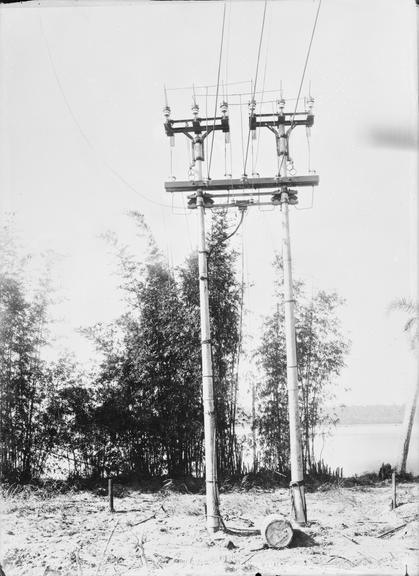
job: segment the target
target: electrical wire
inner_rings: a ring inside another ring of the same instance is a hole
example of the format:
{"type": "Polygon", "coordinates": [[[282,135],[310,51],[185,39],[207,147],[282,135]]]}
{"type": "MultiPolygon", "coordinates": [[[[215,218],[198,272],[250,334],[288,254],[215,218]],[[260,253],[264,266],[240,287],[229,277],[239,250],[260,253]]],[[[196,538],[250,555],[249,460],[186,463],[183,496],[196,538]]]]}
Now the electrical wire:
{"type": "Polygon", "coordinates": [[[295,205],[296,210],[303,211],[312,209],[314,205],[314,187],[311,187],[311,196],[310,205],[302,207],[300,207],[297,205],[295,205]]]}
{"type": "MultiPolygon", "coordinates": [[[[265,62],[261,94],[262,94],[260,103],[258,101],[259,107],[259,113],[261,113],[262,106],[265,102],[264,103],[263,98],[265,91],[265,85],[267,68],[269,52],[270,37],[271,27],[271,20],[272,19],[268,18],[268,32],[267,36],[266,49],[265,62]]],[[[255,168],[257,171],[257,165],[259,152],[260,142],[261,129],[259,127],[258,132],[257,145],[256,149],[255,168]]]]}
{"type": "Polygon", "coordinates": [[[148,197],[141,193],[132,185],[114,168],[110,165],[103,155],[99,155],[86,133],[80,124],[67,97],[56,68],[52,55],[50,47],[44,28],[41,14],[39,14],[39,21],[41,33],[47,50],[47,53],[52,72],[66,107],[68,112],[84,141],[94,154],[111,173],[127,188],[141,198],[152,204],[162,207],[170,208],[172,207],[168,204],[156,201],[148,197]]]}
{"type": "Polygon", "coordinates": [[[226,0],[224,0],[222,26],[220,47],[217,77],[217,82],[215,102],[214,116],[214,120],[212,133],[210,154],[208,168],[208,177],[209,179],[212,160],[213,150],[215,131],[215,126],[217,109],[218,103],[218,98],[220,79],[221,66],[222,58],[223,47],[224,37],[225,21],[226,11],[226,0]]]}
{"type": "Polygon", "coordinates": [[[240,227],[243,222],[245,213],[245,209],[241,209],[241,216],[240,220],[238,224],[232,233],[231,233],[224,238],[219,241],[214,245],[211,248],[208,253],[207,258],[209,259],[211,254],[215,251],[214,250],[224,243],[234,235],[238,231],[240,227]]]}
{"type": "Polygon", "coordinates": [[[230,36],[231,24],[231,12],[232,4],[231,0],[229,0],[228,20],[227,33],[226,46],[225,69],[225,78],[224,85],[226,93],[225,95],[225,99],[228,100],[229,96],[228,86],[230,85],[228,81],[229,75],[229,64],[230,46],[230,42],[231,34],[230,36]]]}
{"type": "MultiPolygon", "coordinates": [[[[191,86],[184,86],[182,87],[165,88],[168,90],[166,91],[189,91],[191,90],[191,86]]],[[[247,84],[248,80],[244,80],[242,81],[238,81],[226,83],[226,85],[232,86],[234,85],[247,84]]],[[[216,88],[216,87],[215,83],[214,85],[207,85],[195,86],[195,89],[202,90],[208,88],[216,88]]]]}
{"type": "MultiPolygon", "coordinates": [[[[240,356],[241,358],[243,335],[243,320],[244,298],[244,260],[245,256],[244,243],[244,238],[243,231],[242,229],[241,241],[241,279],[240,300],[239,323],[239,330],[237,347],[236,358],[236,383],[235,394],[237,395],[239,380],[240,356]]],[[[244,210],[242,212],[244,215],[244,210]]]]}
{"type": "Polygon", "coordinates": [[[240,117],[241,137],[241,147],[242,151],[243,171],[243,175],[245,174],[245,170],[244,153],[244,138],[243,119],[243,115],[242,104],[241,95],[240,98],[240,117]]]}
{"type": "Polygon", "coordinates": [[[322,0],[319,0],[317,9],[314,23],[308,48],[304,65],[298,92],[297,98],[293,115],[290,127],[288,130],[288,133],[293,129],[294,125],[295,116],[297,112],[297,109],[299,101],[304,80],[309,58],[311,51],[313,41],[317,26],[322,0]]]}
{"type": "MultiPolygon", "coordinates": [[[[248,92],[240,92],[232,93],[229,95],[230,97],[245,96],[250,96],[262,94],[263,91],[265,94],[272,93],[276,93],[280,92],[281,88],[276,89],[262,90],[254,92],[252,90],[248,92]]],[[[284,98],[285,101],[295,101],[298,99],[295,97],[291,98],[284,98]]],[[[215,97],[215,94],[209,94],[210,97],[215,97]]],[[[248,81],[245,83],[249,83],[249,79],[248,81]]]]}
{"type": "MultiPolygon", "coordinates": [[[[258,77],[259,65],[260,59],[261,49],[263,38],[265,23],[267,3],[267,0],[264,0],[264,8],[262,22],[260,37],[259,42],[258,52],[255,77],[253,89],[252,100],[254,100],[255,96],[258,77]]],[[[248,132],[248,136],[246,149],[246,153],[244,165],[244,175],[246,172],[246,168],[249,148],[250,138],[250,129],[248,132]]]]}
{"type": "MultiPolygon", "coordinates": [[[[206,89],[205,100],[205,113],[206,119],[205,117],[206,126],[205,131],[206,129],[206,133],[208,133],[208,88],[206,89]]],[[[208,158],[208,138],[205,138],[205,157],[208,158]]],[[[207,161],[207,179],[209,180],[210,177],[209,172],[209,165],[207,161]]]]}

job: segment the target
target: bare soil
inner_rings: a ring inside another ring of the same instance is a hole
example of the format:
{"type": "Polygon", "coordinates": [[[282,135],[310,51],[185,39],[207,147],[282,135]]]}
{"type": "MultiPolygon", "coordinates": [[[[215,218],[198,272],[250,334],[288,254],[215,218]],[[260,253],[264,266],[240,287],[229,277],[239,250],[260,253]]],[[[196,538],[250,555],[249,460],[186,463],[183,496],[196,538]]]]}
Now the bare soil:
{"type": "MultiPolygon", "coordinates": [[[[374,486],[334,487],[306,494],[309,523],[302,531],[296,531],[290,547],[279,550],[263,548],[262,536],[245,536],[222,532],[210,536],[205,529],[204,496],[169,492],[147,493],[120,487],[114,504],[116,512],[110,514],[106,496],[83,492],[75,492],[47,497],[41,490],[4,496],[2,500],[0,562],[7,576],[102,576],[181,575],[256,574],[266,575],[301,574],[394,574],[404,576],[407,569],[409,576],[419,574],[418,505],[418,484],[408,483],[398,485],[398,507],[391,511],[391,483],[386,481],[374,486]],[[383,536],[385,532],[399,527],[396,531],[383,536]]],[[[235,491],[221,495],[221,512],[227,527],[236,528],[258,527],[266,515],[289,516],[289,497],[286,489],[268,490],[253,489],[249,491],[235,491]]]]}

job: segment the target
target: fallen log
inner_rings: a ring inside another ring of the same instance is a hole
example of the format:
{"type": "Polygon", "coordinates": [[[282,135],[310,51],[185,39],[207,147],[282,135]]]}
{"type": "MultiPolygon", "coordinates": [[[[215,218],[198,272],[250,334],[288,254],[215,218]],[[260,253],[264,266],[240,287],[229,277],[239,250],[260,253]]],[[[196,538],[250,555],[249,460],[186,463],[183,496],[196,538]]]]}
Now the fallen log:
{"type": "Polygon", "coordinates": [[[401,525],[400,525],[389,530],[385,532],[380,534],[376,537],[381,538],[394,533],[400,529],[401,529],[408,525],[405,523],[401,525]]]}

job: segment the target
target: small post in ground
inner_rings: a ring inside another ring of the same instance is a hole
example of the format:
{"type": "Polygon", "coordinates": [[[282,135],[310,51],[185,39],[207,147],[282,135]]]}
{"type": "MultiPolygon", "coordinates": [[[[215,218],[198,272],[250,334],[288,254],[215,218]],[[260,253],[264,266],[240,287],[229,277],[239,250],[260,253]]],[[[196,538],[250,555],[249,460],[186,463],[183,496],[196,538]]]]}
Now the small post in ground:
{"type": "Polygon", "coordinates": [[[396,490],[396,473],[394,470],[392,473],[392,509],[394,509],[397,507],[396,490]]]}
{"type": "Polygon", "coordinates": [[[109,506],[109,510],[112,514],[113,513],[115,512],[114,508],[113,491],[113,480],[112,478],[108,478],[108,490],[109,506]]]}

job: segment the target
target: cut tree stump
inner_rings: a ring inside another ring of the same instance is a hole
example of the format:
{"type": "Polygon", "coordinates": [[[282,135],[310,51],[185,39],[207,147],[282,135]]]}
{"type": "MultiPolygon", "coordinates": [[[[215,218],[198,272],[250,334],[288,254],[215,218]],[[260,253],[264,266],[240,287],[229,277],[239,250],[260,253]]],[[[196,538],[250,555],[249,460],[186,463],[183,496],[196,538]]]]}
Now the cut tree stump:
{"type": "Polygon", "coordinates": [[[270,548],[274,548],[278,549],[286,547],[291,543],[293,536],[293,529],[289,521],[283,519],[277,516],[270,516],[262,521],[261,532],[262,536],[270,548]]]}

